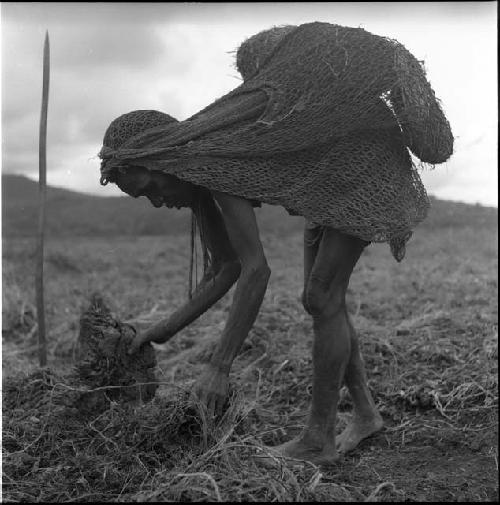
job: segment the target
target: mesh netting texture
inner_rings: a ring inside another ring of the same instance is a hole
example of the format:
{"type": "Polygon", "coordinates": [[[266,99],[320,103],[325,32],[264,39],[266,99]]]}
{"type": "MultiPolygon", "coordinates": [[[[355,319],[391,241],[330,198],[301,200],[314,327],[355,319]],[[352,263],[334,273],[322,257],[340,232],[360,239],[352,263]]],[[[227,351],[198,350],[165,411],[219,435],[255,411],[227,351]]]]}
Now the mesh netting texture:
{"type": "Polygon", "coordinates": [[[162,119],[156,116],[136,130],[131,124],[133,116],[125,115],[115,120],[108,129],[101,152],[103,178],[120,166],[134,165],[163,171],[200,186],[261,202],[284,206],[290,214],[301,215],[316,225],[328,226],[370,242],[389,242],[395,259],[401,260],[412,229],[427,215],[429,200],[409,150],[423,163],[434,164],[445,162],[453,153],[453,136],[448,122],[418,60],[397,41],[375,35],[361,29],[316,22],[302,25],[272,28],[247,39],[237,51],[236,65],[244,79],[242,84],[187,120],[179,122],[167,115],[162,119]],[[112,145],[106,138],[121,139],[112,145]]]}

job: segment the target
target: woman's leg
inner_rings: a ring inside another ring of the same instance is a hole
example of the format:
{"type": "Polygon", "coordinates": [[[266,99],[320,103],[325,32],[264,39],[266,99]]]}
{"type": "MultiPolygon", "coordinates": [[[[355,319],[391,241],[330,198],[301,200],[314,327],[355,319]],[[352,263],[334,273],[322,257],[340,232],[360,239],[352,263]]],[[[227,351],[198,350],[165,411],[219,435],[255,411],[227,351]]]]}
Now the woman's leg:
{"type": "MultiPolygon", "coordinates": [[[[313,361],[314,373],[311,411],[307,426],[299,437],[274,449],[283,455],[312,461],[318,463],[333,463],[337,458],[337,445],[335,439],[336,414],[340,388],[345,377],[349,374],[348,385],[354,392],[355,412],[363,413],[362,419],[368,419],[369,408],[371,397],[364,381],[364,373],[355,334],[348,316],[345,304],[345,296],[351,273],[367,242],[325,227],[319,244],[305,244],[305,287],[303,299],[305,309],[312,315],[314,332],[313,361]],[[366,386],[360,388],[361,382],[366,386]]],[[[353,439],[360,430],[351,429],[348,435],[340,438],[345,441],[353,439]]],[[[346,444],[342,442],[338,450],[343,450],[346,444]]]]}
{"type": "Polygon", "coordinates": [[[352,346],[351,339],[351,327],[345,304],[345,296],[351,274],[366,244],[361,240],[326,227],[307,283],[305,302],[305,308],[312,315],[314,334],[313,357],[313,387],[311,411],[308,423],[301,436],[303,442],[309,447],[321,450],[315,459],[319,462],[333,462],[337,457],[337,449],[335,439],[337,408],[340,391],[351,357],[352,346]]]}
{"type": "Polygon", "coordinates": [[[383,421],[377,410],[367,384],[366,374],[363,359],[360,352],[358,339],[354,328],[347,314],[350,329],[351,345],[351,353],[345,376],[345,381],[352,399],[354,407],[353,417],[348,425],[340,435],[336,439],[336,447],[339,452],[345,453],[355,448],[363,439],[380,430],[383,425],[383,421]]]}

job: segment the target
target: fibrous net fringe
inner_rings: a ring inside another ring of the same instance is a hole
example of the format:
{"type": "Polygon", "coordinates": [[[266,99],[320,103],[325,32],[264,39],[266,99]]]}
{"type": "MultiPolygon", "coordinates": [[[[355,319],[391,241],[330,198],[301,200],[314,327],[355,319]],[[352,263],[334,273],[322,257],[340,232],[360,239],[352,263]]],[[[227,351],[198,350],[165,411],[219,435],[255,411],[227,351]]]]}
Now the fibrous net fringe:
{"type": "Polygon", "coordinates": [[[425,218],[430,203],[408,149],[423,162],[433,164],[445,162],[453,152],[453,138],[450,127],[419,62],[399,42],[372,34],[360,28],[348,28],[326,23],[308,23],[297,27],[286,26],[264,31],[246,40],[238,49],[236,64],[245,81],[241,85],[186,121],[178,122],[166,115],[162,124],[131,134],[130,115],[120,117],[109,127],[122,132],[122,144],[118,147],[105,143],[101,152],[103,175],[109,174],[120,165],[136,165],[162,171],[204,187],[261,202],[283,206],[292,214],[302,215],[315,224],[328,226],[368,241],[389,242],[394,255],[399,261],[404,254],[404,246],[416,224],[425,218]]]}

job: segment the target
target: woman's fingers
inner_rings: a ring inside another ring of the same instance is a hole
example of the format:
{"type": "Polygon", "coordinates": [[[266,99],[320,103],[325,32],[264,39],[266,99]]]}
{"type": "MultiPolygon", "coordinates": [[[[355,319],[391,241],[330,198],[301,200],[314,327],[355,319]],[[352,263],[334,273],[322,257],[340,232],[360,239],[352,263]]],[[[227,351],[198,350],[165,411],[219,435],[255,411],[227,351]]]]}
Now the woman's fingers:
{"type": "Polygon", "coordinates": [[[222,414],[223,408],[226,398],[216,393],[202,390],[195,392],[195,393],[199,401],[205,406],[208,418],[212,419],[222,414]]]}
{"type": "Polygon", "coordinates": [[[213,394],[210,394],[209,397],[207,408],[209,418],[212,419],[214,416],[215,418],[216,401],[213,394]]]}
{"type": "Polygon", "coordinates": [[[137,334],[133,340],[128,351],[128,354],[131,355],[137,352],[140,347],[144,343],[143,336],[139,334],[137,334]]]}
{"type": "Polygon", "coordinates": [[[207,414],[210,418],[221,415],[226,401],[228,390],[228,375],[219,371],[211,366],[209,366],[205,371],[202,376],[197,382],[193,388],[193,392],[205,407],[207,414]]]}
{"type": "Polygon", "coordinates": [[[207,402],[207,411],[209,418],[214,419],[212,418],[217,417],[222,414],[222,408],[226,398],[223,398],[219,395],[215,393],[210,393],[207,402]]]}

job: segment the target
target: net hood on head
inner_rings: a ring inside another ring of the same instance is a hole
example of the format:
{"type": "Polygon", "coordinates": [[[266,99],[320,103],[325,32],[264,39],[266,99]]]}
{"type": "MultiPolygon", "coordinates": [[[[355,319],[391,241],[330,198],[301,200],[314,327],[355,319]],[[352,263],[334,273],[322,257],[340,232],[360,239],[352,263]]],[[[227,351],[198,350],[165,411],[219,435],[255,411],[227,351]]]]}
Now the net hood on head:
{"type": "Polygon", "coordinates": [[[360,28],[351,28],[325,23],[308,23],[303,25],[279,27],[264,31],[244,41],[237,52],[237,66],[245,80],[242,84],[187,120],[149,128],[129,138],[120,147],[104,149],[102,156],[108,167],[124,164],[139,164],[150,169],[161,170],[206,188],[285,207],[290,213],[302,215],[314,223],[333,227],[368,241],[389,241],[395,258],[400,259],[404,253],[404,245],[416,224],[425,218],[429,203],[425,190],[409,155],[408,148],[423,162],[432,164],[444,162],[453,152],[453,137],[448,123],[419,62],[397,41],[374,35],[360,28]]]}
{"type": "Polygon", "coordinates": [[[135,110],[119,116],[112,121],[105,132],[103,140],[103,146],[99,154],[103,161],[101,165],[101,184],[106,185],[110,172],[113,168],[112,164],[106,164],[109,159],[106,155],[107,152],[113,152],[118,149],[128,140],[152,128],[159,126],[163,127],[173,123],[177,123],[177,120],[168,114],[154,110],[135,110]]]}

